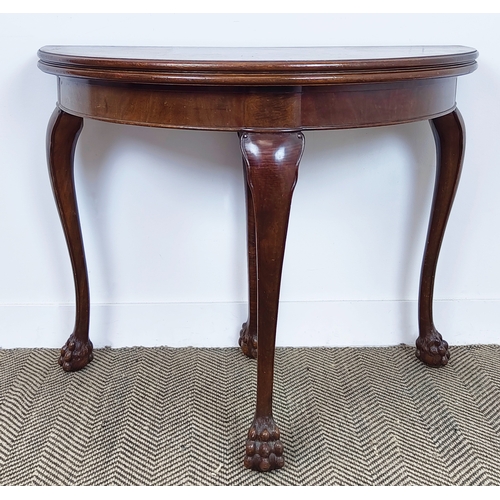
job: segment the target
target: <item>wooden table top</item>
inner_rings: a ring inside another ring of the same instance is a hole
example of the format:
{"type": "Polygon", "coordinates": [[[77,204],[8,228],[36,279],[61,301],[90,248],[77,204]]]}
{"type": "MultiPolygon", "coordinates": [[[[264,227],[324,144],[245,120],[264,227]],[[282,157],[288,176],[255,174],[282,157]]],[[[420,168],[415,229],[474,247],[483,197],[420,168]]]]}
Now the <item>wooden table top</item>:
{"type": "Polygon", "coordinates": [[[378,82],[448,77],[463,75],[476,70],[478,52],[473,48],[461,46],[316,47],[179,47],[95,46],[44,46],[38,52],[40,69],[50,74],[98,79],[115,80],[132,83],[149,83],[217,85],[315,85],[378,82]]]}

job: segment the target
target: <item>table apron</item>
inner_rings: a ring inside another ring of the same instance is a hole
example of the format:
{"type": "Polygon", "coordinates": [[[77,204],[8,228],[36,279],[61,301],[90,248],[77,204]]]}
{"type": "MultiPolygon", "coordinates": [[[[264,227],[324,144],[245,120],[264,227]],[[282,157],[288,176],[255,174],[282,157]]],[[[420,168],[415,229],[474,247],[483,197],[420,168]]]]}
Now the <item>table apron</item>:
{"type": "Polygon", "coordinates": [[[222,87],[204,86],[136,84],[110,82],[71,77],[58,77],[58,106],[72,115],[118,123],[167,128],[234,131],[245,130],[299,130],[338,129],[381,126],[430,119],[449,113],[455,108],[456,77],[385,83],[315,86],[264,87],[254,86],[249,87],[233,86],[222,87]]]}

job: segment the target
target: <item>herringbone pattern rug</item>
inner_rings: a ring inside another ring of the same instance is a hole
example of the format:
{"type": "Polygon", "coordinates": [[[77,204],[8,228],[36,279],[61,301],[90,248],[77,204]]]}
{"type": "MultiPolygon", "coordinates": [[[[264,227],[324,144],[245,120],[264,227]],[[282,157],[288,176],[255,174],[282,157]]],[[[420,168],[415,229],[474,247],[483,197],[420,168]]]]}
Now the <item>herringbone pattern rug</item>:
{"type": "Polygon", "coordinates": [[[434,485],[500,485],[500,346],[470,346],[453,348],[449,366],[431,370],[415,360],[413,347],[400,346],[388,348],[282,348],[277,351],[275,394],[275,419],[281,428],[286,456],[286,468],[261,475],[242,467],[245,436],[254,414],[256,363],[244,357],[237,349],[153,348],[97,349],[94,361],[82,372],[65,374],[56,363],[57,349],[0,350],[0,485],[434,485]]]}

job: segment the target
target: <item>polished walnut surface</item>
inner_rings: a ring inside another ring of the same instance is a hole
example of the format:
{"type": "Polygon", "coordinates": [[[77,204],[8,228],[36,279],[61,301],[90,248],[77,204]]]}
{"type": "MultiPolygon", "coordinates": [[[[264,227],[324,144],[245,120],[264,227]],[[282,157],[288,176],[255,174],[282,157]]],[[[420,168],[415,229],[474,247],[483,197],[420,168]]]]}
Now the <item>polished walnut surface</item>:
{"type": "Polygon", "coordinates": [[[72,263],[76,296],[76,317],[74,330],[61,352],[59,362],[65,371],[79,370],[93,360],[93,347],[89,337],[90,291],[73,174],[75,147],[86,118],[133,125],[192,129],[234,131],[238,133],[246,183],[249,315],[241,330],[239,343],[246,356],[257,358],[257,399],[254,419],[247,436],[244,462],[247,467],[266,472],[284,466],[284,448],[272,412],[273,372],[281,276],[291,202],[305,145],[305,130],[356,128],[429,120],[437,151],[436,181],[421,273],[418,311],[419,335],[416,344],[416,356],[428,366],[445,366],[450,358],[449,346],[433,324],[433,292],[438,256],[460,177],[465,145],[465,126],[455,102],[457,77],[475,71],[478,53],[475,49],[458,46],[257,48],[128,47],[82,47],[46,46],[38,51],[40,69],[58,77],[58,102],[48,126],[47,151],[50,177],[72,263]]]}
{"type": "Polygon", "coordinates": [[[474,71],[478,52],[473,48],[456,46],[245,48],[50,46],[39,49],[39,68],[59,77],[59,107],[74,115],[119,123],[159,127],[233,131],[248,130],[300,130],[372,127],[434,118],[452,111],[455,106],[456,77],[474,71]]]}
{"type": "Polygon", "coordinates": [[[114,81],[190,84],[196,83],[222,85],[226,84],[279,85],[349,83],[424,78],[438,78],[468,74],[476,68],[477,51],[471,47],[455,46],[338,47],[299,47],[293,48],[241,47],[126,47],[76,46],[44,46],[38,52],[39,66],[43,71],[57,75],[106,78],[114,81]]]}

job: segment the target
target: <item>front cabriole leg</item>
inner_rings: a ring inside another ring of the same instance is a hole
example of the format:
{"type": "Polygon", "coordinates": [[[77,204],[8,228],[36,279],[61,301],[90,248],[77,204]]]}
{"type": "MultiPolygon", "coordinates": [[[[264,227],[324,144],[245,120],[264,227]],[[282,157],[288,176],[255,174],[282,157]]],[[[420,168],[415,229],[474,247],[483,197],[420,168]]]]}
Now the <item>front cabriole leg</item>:
{"type": "Polygon", "coordinates": [[[459,182],[463,161],[465,145],[465,127],[460,113],[457,108],[455,111],[430,121],[436,144],[437,154],[437,163],[435,187],[428,232],[422,266],[419,297],[419,336],[416,342],[416,356],[427,365],[436,367],[446,365],[450,358],[447,342],[443,340],[441,334],[436,330],[433,320],[433,296],[435,275],[439,253],[451,209],[459,182]]]}
{"type": "Polygon", "coordinates": [[[53,192],[69,251],[74,277],[76,297],[76,313],[75,326],[73,332],[61,350],[59,363],[65,371],[76,371],[86,366],[93,358],[93,347],[89,337],[89,306],[90,302],[88,278],[74,183],[74,153],[79,135],[83,126],[83,119],[56,108],[50,120],[47,132],[47,159],[53,192]]]}
{"type": "Polygon", "coordinates": [[[262,472],[284,467],[283,446],[280,440],[280,432],[273,419],[272,408],[273,377],[276,333],[281,276],[286,238],[292,195],[297,180],[298,168],[304,146],[304,135],[296,131],[279,133],[242,132],[240,136],[247,181],[253,199],[256,258],[257,328],[258,347],[257,366],[257,399],[254,420],[248,433],[244,463],[246,467],[262,472]]]}

